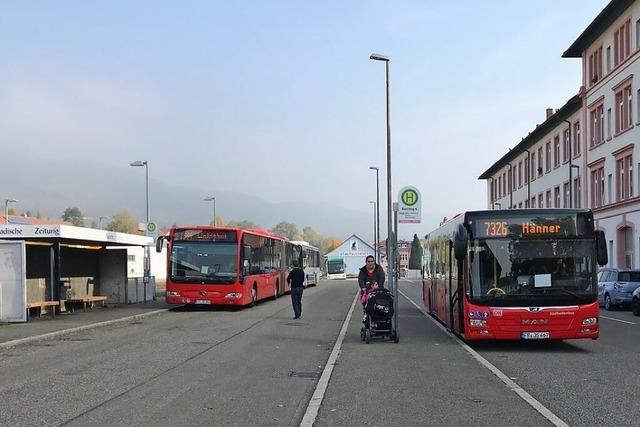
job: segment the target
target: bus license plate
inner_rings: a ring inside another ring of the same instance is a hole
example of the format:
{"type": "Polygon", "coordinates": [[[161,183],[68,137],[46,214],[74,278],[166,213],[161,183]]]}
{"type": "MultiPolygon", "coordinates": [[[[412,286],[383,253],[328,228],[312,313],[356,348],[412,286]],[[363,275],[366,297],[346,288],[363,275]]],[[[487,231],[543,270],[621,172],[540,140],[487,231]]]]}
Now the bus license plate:
{"type": "Polygon", "coordinates": [[[523,340],[524,339],[548,339],[550,335],[549,336],[549,332],[522,332],[521,336],[523,340]]]}
{"type": "Polygon", "coordinates": [[[210,305],[211,303],[211,301],[209,300],[203,300],[197,299],[195,302],[195,304],[206,304],[210,305]]]}

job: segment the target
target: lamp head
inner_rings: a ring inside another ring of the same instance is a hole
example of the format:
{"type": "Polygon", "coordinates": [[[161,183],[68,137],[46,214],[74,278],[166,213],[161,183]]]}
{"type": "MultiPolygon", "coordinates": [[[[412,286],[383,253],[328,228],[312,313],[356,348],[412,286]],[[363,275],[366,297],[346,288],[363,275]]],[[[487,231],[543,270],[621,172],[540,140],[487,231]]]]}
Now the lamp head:
{"type": "Polygon", "coordinates": [[[215,197],[211,196],[212,197],[208,197],[202,200],[206,201],[214,201],[215,199],[215,197]]]}
{"type": "Polygon", "coordinates": [[[11,198],[9,198],[4,200],[6,201],[4,202],[9,203],[14,203],[18,202],[18,200],[11,198]]]}
{"type": "Polygon", "coordinates": [[[379,168],[374,166],[370,166],[369,169],[378,171],[379,169],[379,168]]]}
{"type": "Polygon", "coordinates": [[[129,166],[136,167],[146,166],[147,162],[148,161],[143,161],[137,160],[139,161],[135,161],[129,164],[131,165],[129,166]]]}
{"type": "Polygon", "coordinates": [[[389,58],[386,56],[379,54],[375,54],[375,53],[370,55],[370,59],[373,60],[389,62],[389,58]]]}

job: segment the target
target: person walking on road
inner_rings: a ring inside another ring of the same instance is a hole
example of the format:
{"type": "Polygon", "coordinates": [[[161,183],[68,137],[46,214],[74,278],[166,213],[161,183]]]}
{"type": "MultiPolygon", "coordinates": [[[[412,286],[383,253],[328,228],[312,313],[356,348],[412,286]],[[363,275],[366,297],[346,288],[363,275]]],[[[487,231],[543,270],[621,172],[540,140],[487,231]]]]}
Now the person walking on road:
{"type": "Polygon", "coordinates": [[[360,269],[358,279],[358,283],[361,290],[363,293],[366,289],[368,283],[376,282],[380,288],[384,288],[385,277],[385,273],[383,269],[380,265],[375,262],[375,258],[370,255],[366,257],[366,264],[360,269]]]}
{"type": "Polygon", "coordinates": [[[294,262],[294,267],[289,273],[286,280],[290,284],[291,288],[291,293],[292,303],[294,314],[294,319],[298,319],[301,317],[302,309],[302,298],[304,287],[304,281],[305,277],[304,270],[300,268],[298,262],[294,262]]]}

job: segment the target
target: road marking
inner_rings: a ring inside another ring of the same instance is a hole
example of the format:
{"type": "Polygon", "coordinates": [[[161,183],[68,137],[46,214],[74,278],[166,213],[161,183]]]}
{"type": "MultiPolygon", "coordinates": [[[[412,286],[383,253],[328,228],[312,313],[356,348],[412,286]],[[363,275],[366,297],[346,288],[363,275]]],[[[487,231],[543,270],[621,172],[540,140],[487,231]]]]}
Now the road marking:
{"type": "Polygon", "coordinates": [[[608,319],[609,320],[616,321],[629,324],[635,325],[637,323],[633,322],[627,321],[610,317],[600,315],[600,318],[608,319]]]}
{"type": "Polygon", "coordinates": [[[398,292],[402,295],[437,326],[465,349],[473,357],[482,365],[489,370],[495,375],[509,388],[518,395],[537,411],[547,419],[554,425],[560,427],[569,427],[566,423],[529,394],[505,374],[487,360],[452,333],[446,330],[446,328],[438,322],[422,308],[401,291],[398,292]]]}
{"type": "Polygon", "coordinates": [[[170,309],[161,309],[149,312],[112,320],[85,325],[53,332],[35,336],[18,339],[1,343],[0,344],[0,349],[12,347],[36,341],[52,339],[64,335],[95,328],[136,320],[149,316],[165,312],[170,309]]]}
{"type": "Polygon", "coordinates": [[[357,300],[360,292],[356,292],[355,296],[347,316],[343,324],[337,340],[325,366],[322,374],[316,386],[316,388],[310,400],[306,411],[300,424],[300,427],[312,427],[315,421],[335,365],[340,353],[341,346],[344,338],[357,300]]]}

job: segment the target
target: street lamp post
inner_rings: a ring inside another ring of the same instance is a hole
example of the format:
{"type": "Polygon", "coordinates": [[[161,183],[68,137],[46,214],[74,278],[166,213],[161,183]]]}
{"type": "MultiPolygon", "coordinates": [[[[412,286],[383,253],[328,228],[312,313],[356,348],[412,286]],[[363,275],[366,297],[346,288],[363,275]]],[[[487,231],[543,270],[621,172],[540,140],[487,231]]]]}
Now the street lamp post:
{"type": "MultiPolygon", "coordinates": [[[[135,167],[140,167],[145,166],[146,195],[146,224],[148,225],[150,221],[149,196],[149,186],[148,161],[141,161],[139,160],[134,162],[130,163],[130,166],[135,167]]],[[[145,263],[144,267],[143,288],[143,298],[145,303],[147,300],[147,296],[146,289],[149,282],[150,276],[150,255],[149,248],[148,244],[145,248],[145,263]]]]}
{"type": "Polygon", "coordinates": [[[369,169],[376,171],[376,226],[375,243],[376,243],[375,248],[377,256],[376,262],[380,265],[380,255],[379,251],[378,244],[380,240],[380,215],[379,208],[380,210],[379,191],[379,168],[374,166],[370,166],[369,169]]]}
{"type": "Polygon", "coordinates": [[[387,226],[388,230],[387,245],[388,274],[389,287],[393,282],[392,269],[389,267],[393,261],[388,261],[394,259],[395,248],[391,247],[391,243],[397,239],[392,239],[392,222],[391,218],[392,214],[392,208],[391,193],[392,189],[391,184],[391,141],[390,118],[389,79],[389,58],[385,56],[377,54],[373,54],[369,56],[371,60],[379,61],[383,61],[385,64],[386,90],[386,113],[387,135],[387,226]]]}
{"type": "Polygon", "coordinates": [[[496,202],[493,204],[497,205],[499,210],[501,209],[501,204],[500,202],[496,202]]]}
{"type": "Polygon", "coordinates": [[[204,199],[202,200],[207,201],[212,201],[213,203],[213,225],[216,226],[216,198],[212,196],[204,199]]]}
{"type": "Polygon", "coordinates": [[[377,260],[377,255],[378,253],[376,239],[377,241],[376,222],[376,213],[377,203],[374,201],[369,201],[369,203],[373,204],[373,226],[374,246],[374,256],[375,254],[377,260]]]}
{"type": "Polygon", "coordinates": [[[9,198],[5,199],[5,224],[7,225],[9,224],[8,211],[8,207],[9,203],[16,203],[19,201],[17,200],[12,198],[9,198]]]}

